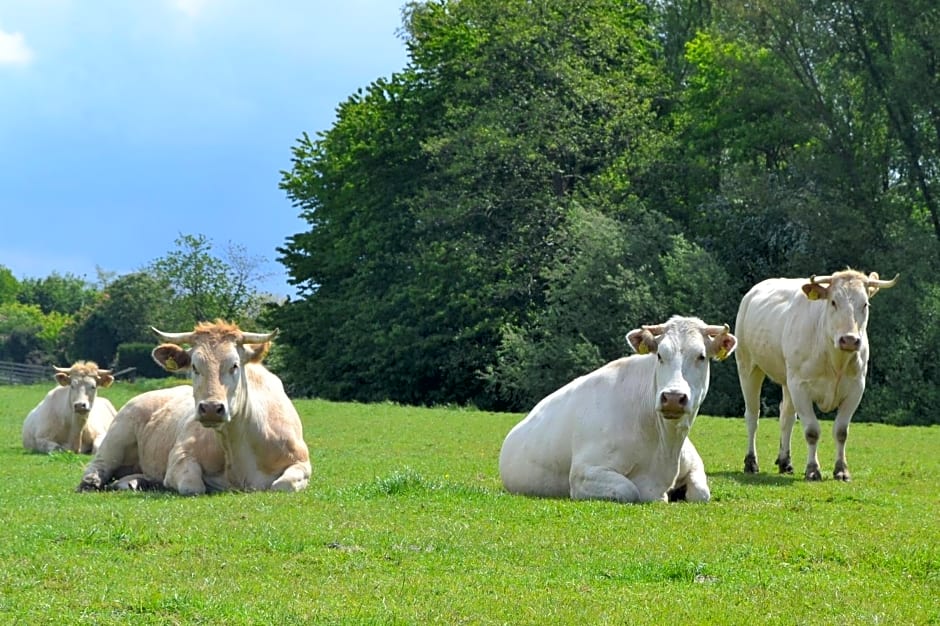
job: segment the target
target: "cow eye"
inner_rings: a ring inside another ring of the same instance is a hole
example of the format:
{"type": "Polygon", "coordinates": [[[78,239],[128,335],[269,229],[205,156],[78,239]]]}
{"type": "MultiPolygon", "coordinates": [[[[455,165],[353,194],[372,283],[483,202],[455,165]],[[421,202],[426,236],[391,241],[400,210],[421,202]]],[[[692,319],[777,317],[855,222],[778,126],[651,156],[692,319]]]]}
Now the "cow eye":
{"type": "Polygon", "coordinates": [[[703,353],[697,357],[698,362],[702,362],[706,361],[707,358],[705,354],[703,353]]]}
{"type": "Polygon", "coordinates": [[[234,363],[231,368],[231,371],[233,374],[237,372],[239,368],[239,364],[238,363],[234,363]]]}
{"type": "Polygon", "coordinates": [[[837,305],[835,301],[830,301],[832,307],[835,309],[837,308],[837,305]]]}
{"type": "Polygon", "coordinates": [[[660,353],[656,352],[658,353],[656,354],[658,362],[661,363],[663,362],[663,359],[660,353]]]}
{"type": "Polygon", "coordinates": [[[200,372],[199,371],[197,367],[194,364],[190,366],[194,375],[199,375],[200,372]]]}

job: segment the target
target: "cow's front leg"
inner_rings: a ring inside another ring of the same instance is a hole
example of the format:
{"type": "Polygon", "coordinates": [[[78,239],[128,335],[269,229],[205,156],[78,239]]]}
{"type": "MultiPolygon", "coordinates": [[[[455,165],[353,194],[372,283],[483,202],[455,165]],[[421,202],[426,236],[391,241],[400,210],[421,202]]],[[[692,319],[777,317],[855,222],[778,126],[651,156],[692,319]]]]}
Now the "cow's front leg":
{"type": "Polygon", "coordinates": [[[570,490],[571,499],[590,499],[611,500],[624,503],[633,503],[641,500],[640,491],[634,483],[623,475],[606,467],[579,465],[573,465],[569,474],[570,490]]]}
{"type": "Polygon", "coordinates": [[[306,488],[311,472],[311,467],[309,462],[298,462],[286,468],[282,474],[272,483],[271,490],[279,491],[292,492],[300,491],[306,488]]]}
{"type": "Polygon", "coordinates": [[[834,470],[834,476],[835,480],[850,481],[851,477],[847,464],[845,451],[850,423],[855,411],[860,403],[864,388],[864,378],[861,387],[852,390],[839,407],[837,413],[833,427],[833,434],[836,445],[836,458],[834,470]]]}
{"type": "Polygon", "coordinates": [[[790,385],[791,398],[797,413],[803,423],[804,435],[808,449],[805,479],[811,481],[818,481],[822,479],[819,465],[817,452],[820,433],[820,425],[810,396],[797,387],[790,385]]]}
{"type": "Polygon", "coordinates": [[[687,439],[683,445],[680,455],[679,472],[674,485],[667,493],[669,501],[682,500],[692,502],[708,502],[711,498],[703,461],[691,441],[687,439]]]}
{"type": "Polygon", "coordinates": [[[168,460],[167,468],[163,483],[165,487],[176,491],[182,495],[201,495],[207,492],[206,484],[203,478],[203,471],[201,465],[187,454],[181,445],[177,444],[171,451],[168,460]]]}
{"type": "Polygon", "coordinates": [[[105,488],[117,470],[123,466],[135,466],[137,459],[137,450],[135,429],[126,421],[121,421],[113,424],[100,443],[93,459],[86,468],[81,481],[76,491],[93,491],[105,488]]]}

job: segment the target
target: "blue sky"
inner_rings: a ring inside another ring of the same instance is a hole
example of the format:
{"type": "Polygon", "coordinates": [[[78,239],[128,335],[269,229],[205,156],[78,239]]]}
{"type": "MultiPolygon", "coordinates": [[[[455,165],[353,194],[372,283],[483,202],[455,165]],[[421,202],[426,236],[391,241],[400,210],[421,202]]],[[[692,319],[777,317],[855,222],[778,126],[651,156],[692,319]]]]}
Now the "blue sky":
{"type": "Polygon", "coordinates": [[[96,267],[120,274],[133,272],[173,250],[180,234],[204,235],[212,241],[219,256],[228,242],[243,245],[249,255],[267,260],[261,269],[273,275],[257,287],[277,295],[293,294],[275,251],[289,236],[308,229],[279,187],[280,171],[290,168],[291,148],[304,130],[312,135],[333,126],[336,106],[357,90],[406,67],[406,47],[397,32],[401,25],[401,4],[395,0],[279,0],[275,2],[213,0],[0,0],[0,262],[19,279],[69,273],[97,281],[96,267]]]}

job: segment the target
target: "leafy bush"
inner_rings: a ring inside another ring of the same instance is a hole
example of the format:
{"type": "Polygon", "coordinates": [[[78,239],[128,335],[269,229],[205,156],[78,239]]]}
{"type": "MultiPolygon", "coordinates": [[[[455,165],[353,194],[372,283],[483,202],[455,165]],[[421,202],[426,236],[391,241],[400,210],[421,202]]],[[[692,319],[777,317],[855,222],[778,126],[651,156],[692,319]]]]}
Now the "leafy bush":
{"type": "Polygon", "coordinates": [[[124,369],[130,367],[136,367],[136,376],[147,378],[160,378],[168,376],[167,372],[154,361],[151,355],[154,345],[150,343],[125,343],[118,346],[116,360],[114,365],[115,369],[124,369]]]}

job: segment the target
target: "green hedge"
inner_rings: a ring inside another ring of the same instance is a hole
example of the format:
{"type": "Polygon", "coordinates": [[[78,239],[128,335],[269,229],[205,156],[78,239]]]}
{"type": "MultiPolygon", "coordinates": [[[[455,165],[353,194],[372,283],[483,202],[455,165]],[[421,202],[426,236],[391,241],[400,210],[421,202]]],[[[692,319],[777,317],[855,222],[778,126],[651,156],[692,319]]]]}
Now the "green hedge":
{"type": "Polygon", "coordinates": [[[114,369],[119,370],[135,366],[137,377],[150,378],[160,378],[165,377],[169,374],[153,360],[151,353],[154,347],[153,343],[139,343],[125,343],[118,346],[117,354],[114,369]]]}

